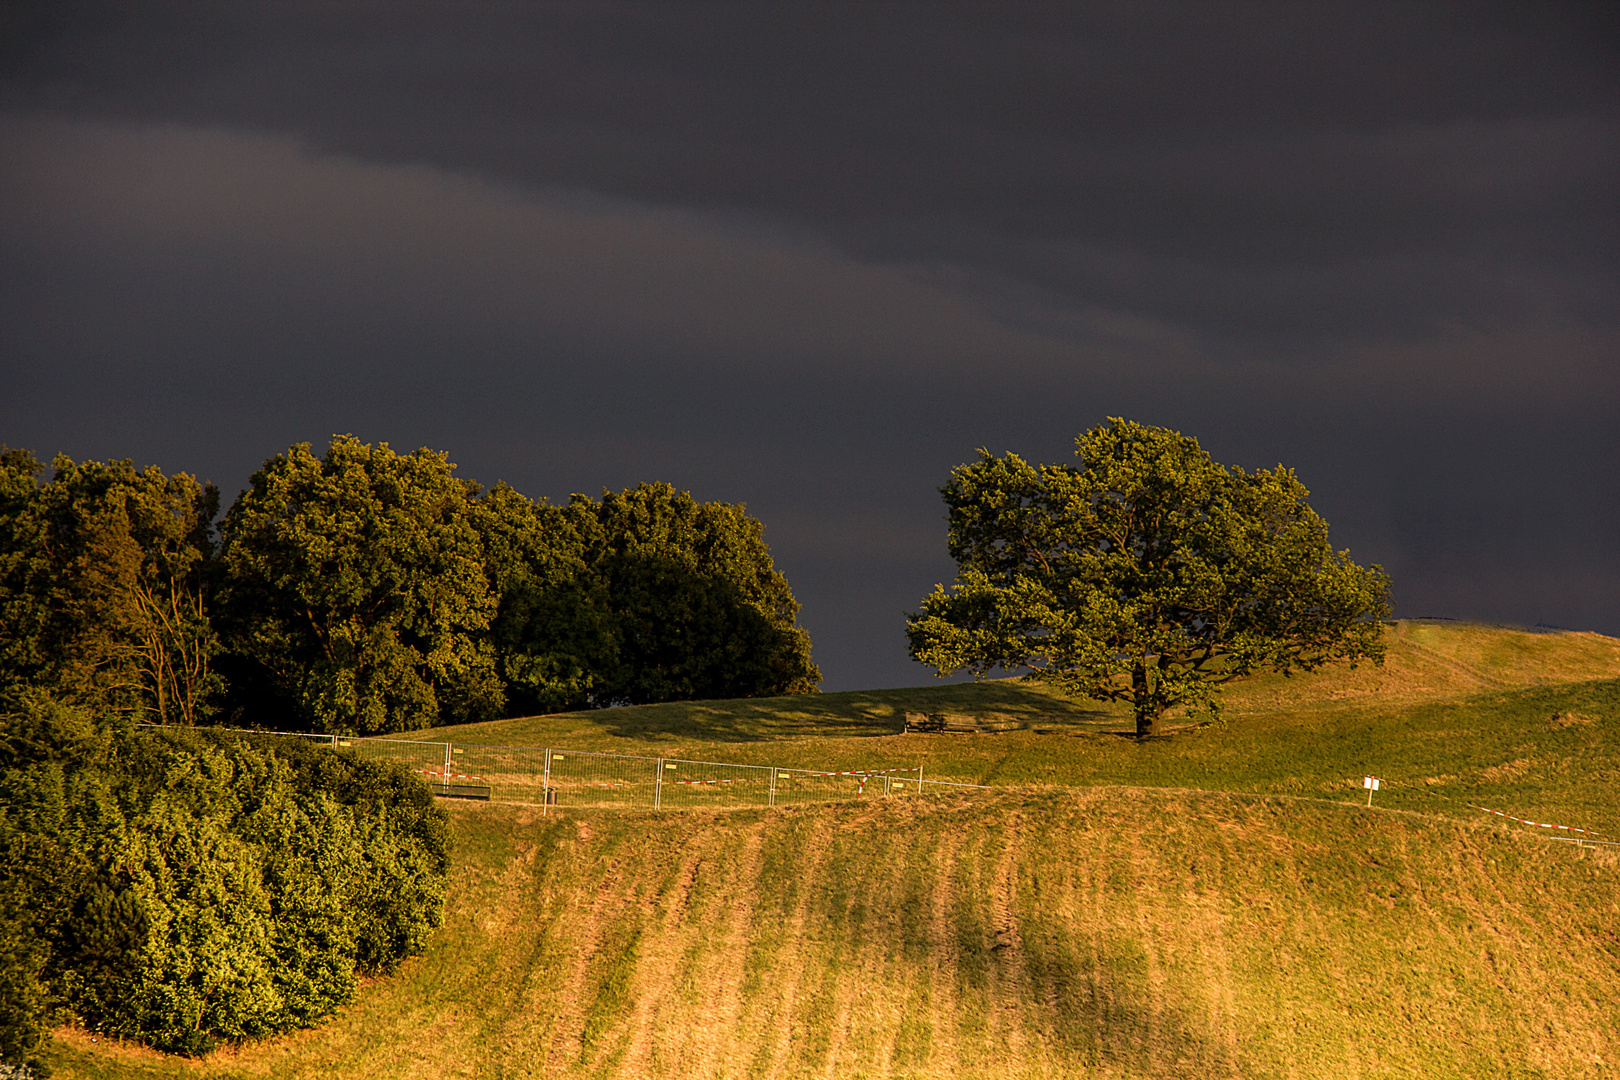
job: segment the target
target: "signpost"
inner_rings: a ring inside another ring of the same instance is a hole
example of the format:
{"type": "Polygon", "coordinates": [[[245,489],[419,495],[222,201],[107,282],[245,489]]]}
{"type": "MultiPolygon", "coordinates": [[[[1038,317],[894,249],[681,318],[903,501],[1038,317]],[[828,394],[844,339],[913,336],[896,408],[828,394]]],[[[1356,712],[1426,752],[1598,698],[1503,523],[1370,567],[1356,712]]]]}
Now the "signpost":
{"type": "Polygon", "coordinates": [[[1367,799],[1367,805],[1369,808],[1372,804],[1372,793],[1379,789],[1381,783],[1379,778],[1371,776],[1364,776],[1363,785],[1368,792],[1367,799]]]}

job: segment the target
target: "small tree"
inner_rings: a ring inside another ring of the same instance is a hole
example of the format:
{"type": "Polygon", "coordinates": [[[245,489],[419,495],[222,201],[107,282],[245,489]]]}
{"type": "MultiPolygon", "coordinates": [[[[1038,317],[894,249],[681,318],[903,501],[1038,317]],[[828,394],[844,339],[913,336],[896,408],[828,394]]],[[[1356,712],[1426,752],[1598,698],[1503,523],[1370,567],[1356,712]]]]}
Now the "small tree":
{"type": "Polygon", "coordinates": [[[1029,465],[1011,453],[1000,459],[981,449],[979,461],[957,468],[942,491],[949,510],[949,546],[959,572],[952,590],[938,586],[907,623],[911,656],[948,674],[967,669],[982,678],[994,669],[1029,669],[1027,678],[1052,684],[1072,695],[1131,702],[1139,739],[1155,734],[1166,709],[1183,705],[1196,714],[1218,716],[1218,685],[1260,669],[1288,673],[1337,661],[1382,660],[1381,621],[1390,611],[1388,575],[1378,566],[1363,568],[1329,546],[1326,523],[1305,503],[1308,492],[1287,467],[1249,473],[1217,464],[1191,437],[1114,418],[1076,439],[1081,465],[1029,465]]]}

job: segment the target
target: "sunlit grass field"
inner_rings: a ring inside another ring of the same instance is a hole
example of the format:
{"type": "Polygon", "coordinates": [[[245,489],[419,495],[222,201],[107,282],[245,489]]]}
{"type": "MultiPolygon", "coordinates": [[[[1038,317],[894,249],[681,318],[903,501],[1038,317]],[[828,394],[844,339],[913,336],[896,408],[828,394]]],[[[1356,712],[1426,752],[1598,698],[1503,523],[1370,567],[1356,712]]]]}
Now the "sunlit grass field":
{"type": "Polygon", "coordinates": [[[771,810],[562,814],[496,804],[455,809],[458,848],[445,929],[396,977],[367,983],[352,1006],[318,1030],[183,1061],[62,1029],[52,1052],[58,1075],[74,1077],[859,1077],[1584,1077],[1620,1073],[1620,848],[1579,848],[1471,806],[1620,836],[1620,641],[1587,634],[1540,634],[1456,624],[1403,622],[1392,627],[1387,665],[1231,686],[1225,722],[1135,744],[1126,713],[1012,682],[621,709],[473,725],[424,737],[822,768],[907,766],[1000,789],[771,810]],[[906,710],[1017,718],[1022,728],[990,734],[900,734],[906,710]],[[1362,775],[1385,779],[1368,810],[1362,775]]]}

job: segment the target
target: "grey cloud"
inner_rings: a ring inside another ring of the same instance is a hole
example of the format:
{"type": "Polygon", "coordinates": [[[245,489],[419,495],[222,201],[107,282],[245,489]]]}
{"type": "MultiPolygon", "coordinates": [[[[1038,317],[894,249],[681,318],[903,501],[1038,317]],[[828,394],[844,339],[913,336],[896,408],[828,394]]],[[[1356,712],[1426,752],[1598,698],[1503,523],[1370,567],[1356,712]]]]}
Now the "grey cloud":
{"type": "Polygon", "coordinates": [[[12,119],[0,132],[11,152],[0,176],[6,198],[0,217],[14,242],[104,265],[121,259],[131,274],[174,260],[198,277],[251,274],[254,303],[328,312],[335,321],[438,320],[475,340],[493,334],[539,335],[558,342],[590,340],[598,352],[657,348],[699,364],[757,359],[783,365],[884,365],[927,370],[959,369],[985,355],[1055,354],[1062,345],[997,324],[968,297],[894,267],[856,261],[832,248],[708,214],[649,207],[573,193],[527,192],[422,166],[386,166],[307,153],[288,141],[215,130],[12,119]]]}
{"type": "Polygon", "coordinates": [[[661,477],[762,515],[834,687],[921,680],[904,658],[898,614],[950,573],[936,488],[977,446],[1066,459],[1077,430],[1120,414],[1196,433],[1221,461],[1296,465],[1342,545],[1395,571],[1401,610],[1620,629],[1620,377],[1620,78],[1613,18],[1602,5],[1423,3],[1024,6],[882,5],[70,4],[9,8],[0,42],[0,437],[40,451],[137,458],[208,474],[231,490],[268,453],[338,431],[448,450],[467,475],[554,497],[661,477]]]}

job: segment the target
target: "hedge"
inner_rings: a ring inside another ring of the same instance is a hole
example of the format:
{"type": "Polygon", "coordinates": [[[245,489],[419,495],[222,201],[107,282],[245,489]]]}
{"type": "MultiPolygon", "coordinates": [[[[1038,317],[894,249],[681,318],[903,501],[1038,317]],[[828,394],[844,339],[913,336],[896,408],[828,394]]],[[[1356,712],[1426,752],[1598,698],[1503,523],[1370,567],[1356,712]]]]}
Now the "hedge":
{"type": "Polygon", "coordinates": [[[31,1060],[51,1022],[69,1016],[93,1031],[138,1040],[165,1051],[197,1055],[224,1041],[241,1041],[312,1025],[351,999],[358,972],[386,973],[420,949],[440,921],[449,854],[447,817],[420,781],[398,766],[366,761],[293,739],[212,731],[140,729],[118,719],[101,719],[49,700],[35,699],[13,711],[0,730],[0,963],[0,1061],[17,1064],[31,1060]]]}

